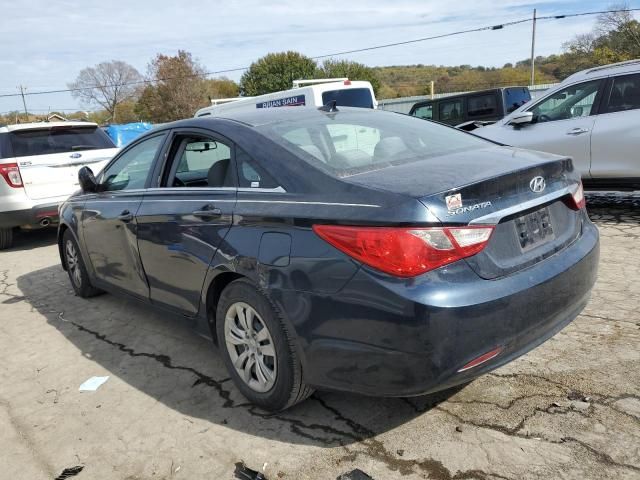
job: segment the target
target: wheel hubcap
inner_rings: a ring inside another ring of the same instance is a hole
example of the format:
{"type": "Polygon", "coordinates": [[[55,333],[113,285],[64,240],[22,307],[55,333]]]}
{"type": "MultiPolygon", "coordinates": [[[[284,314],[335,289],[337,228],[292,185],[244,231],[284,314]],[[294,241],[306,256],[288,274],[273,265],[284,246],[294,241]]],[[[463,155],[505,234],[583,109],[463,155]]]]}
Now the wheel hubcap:
{"type": "Polygon", "coordinates": [[[76,249],[73,243],[70,240],[66,242],[66,256],[67,266],[71,274],[72,280],[76,287],[80,288],[82,282],[78,256],[76,249]]]}
{"type": "Polygon", "coordinates": [[[266,392],[272,388],[276,379],[276,354],[272,338],[266,324],[251,306],[242,302],[238,302],[231,305],[226,313],[224,327],[226,347],[238,375],[251,389],[257,392],[266,392]]]}

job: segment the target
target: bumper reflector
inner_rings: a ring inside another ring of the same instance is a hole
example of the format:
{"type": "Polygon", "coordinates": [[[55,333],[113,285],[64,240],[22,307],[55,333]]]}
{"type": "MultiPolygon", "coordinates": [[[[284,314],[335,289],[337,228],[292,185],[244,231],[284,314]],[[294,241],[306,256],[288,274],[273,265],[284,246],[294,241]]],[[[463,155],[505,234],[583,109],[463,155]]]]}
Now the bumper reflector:
{"type": "Polygon", "coordinates": [[[502,347],[498,347],[488,352],[487,352],[471,361],[458,370],[458,372],[463,372],[470,369],[480,365],[494,358],[501,353],[503,349],[502,347]]]}

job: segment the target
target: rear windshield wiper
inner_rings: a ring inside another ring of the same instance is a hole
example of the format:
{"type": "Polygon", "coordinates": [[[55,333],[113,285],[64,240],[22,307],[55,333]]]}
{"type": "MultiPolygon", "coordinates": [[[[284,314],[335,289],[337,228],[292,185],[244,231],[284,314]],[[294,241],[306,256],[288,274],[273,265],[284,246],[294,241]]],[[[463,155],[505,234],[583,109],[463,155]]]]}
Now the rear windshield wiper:
{"type": "Polygon", "coordinates": [[[96,149],[100,148],[100,147],[93,145],[75,145],[71,147],[71,151],[82,150],[96,149]]]}

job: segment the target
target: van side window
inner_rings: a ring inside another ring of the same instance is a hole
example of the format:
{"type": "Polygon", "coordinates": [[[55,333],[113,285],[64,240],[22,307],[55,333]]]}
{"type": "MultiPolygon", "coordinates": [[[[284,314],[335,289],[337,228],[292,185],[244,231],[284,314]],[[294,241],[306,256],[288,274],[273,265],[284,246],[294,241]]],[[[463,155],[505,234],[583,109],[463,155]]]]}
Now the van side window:
{"type": "Polygon", "coordinates": [[[461,99],[447,101],[445,100],[441,100],[439,106],[439,120],[443,122],[447,122],[462,121],[463,117],[462,112],[462,99],[461,99]]]}
{"type": "Polygon", "coordinates": [[[429,105],[424,105],[419,107],[414,111],[413,115],[419,118],[425,119],[429,119],[429,120],[433,118],[433,104],[427,104],[429,105]]]}
{"type": "Polygon", "coordinates": [[[634,74],[615,77],[613,81],[613,85],[608,99],[605,111],[607,113],[636,109],[640,108],[640,74],[634,74]]]}
{"type": "Polygon", "coordinates": [[[493,92],[489,94],[469,97],[467,101],[467,113],[469,117],[478,117],[491,115],[495,115],[497,112],[497,105],[496,96],[493,92]]]}

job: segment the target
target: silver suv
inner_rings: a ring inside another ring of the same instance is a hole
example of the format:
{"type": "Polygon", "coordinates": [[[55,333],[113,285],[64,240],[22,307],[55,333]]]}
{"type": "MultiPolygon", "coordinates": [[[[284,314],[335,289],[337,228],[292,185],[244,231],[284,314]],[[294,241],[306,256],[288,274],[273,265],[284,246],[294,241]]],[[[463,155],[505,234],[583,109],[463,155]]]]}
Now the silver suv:
{"type": "Polygon", "coordinates": [[[581,174],[585,187],[594,189],[640,189],[640,59],[585,70],[571,76],[541,97],[525,105],[493,125],[475,130],[474,134],[508,145],[544,151],[572,157],[574,164],[581,174]]]}
{"type": "Polygon", "coordinates": [[[94,123],[83,122],[43,122],[4,126],[0,126],[0,249],[10,248],[12,241],[14,227],[33,228],[41,228],[57,223],[59,205],[78,188],[77,172],[82,166],[90,165],[96,173],[119,151],[108,136],[94,123]]]}

